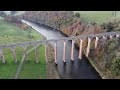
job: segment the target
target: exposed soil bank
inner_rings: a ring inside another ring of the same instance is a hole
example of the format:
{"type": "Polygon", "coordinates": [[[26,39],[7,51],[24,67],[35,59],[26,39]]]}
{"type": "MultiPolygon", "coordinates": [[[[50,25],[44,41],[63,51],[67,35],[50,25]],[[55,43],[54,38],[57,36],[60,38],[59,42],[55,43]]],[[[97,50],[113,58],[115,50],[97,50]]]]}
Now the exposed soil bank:
{"type": "Polygon", "coordinates": [[[47,69],[46,74],[46,79],[60,79],[56,66],[54,62],[54,56],[55,58],[54,53],[54,47],[53,49],[52,45],[48,44],[47,47],[47,52],[48,62],[46,64],[46,71],[47,69]]]}

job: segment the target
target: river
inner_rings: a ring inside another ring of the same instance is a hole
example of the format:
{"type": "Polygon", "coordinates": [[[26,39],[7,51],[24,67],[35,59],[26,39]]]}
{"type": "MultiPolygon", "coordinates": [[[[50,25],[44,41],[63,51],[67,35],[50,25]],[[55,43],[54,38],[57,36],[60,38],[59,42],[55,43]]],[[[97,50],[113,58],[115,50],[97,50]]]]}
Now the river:
{"type": "MultiPolygon", "coordinates": [[[[68,41],[66,47],[66,65],[63,61],[63,42],[61,41],[60,40],[57,44],[57,60],[58,64],[56,68],[57,68],[59,75],[61,79],[101,79],[101,78],[94,68],[93,67],[85,56],[80,60],[81,59],[78,59],[79,50],[75,44],[74,55],[74,63],[71,59],[71,41],[68,41]]],[[[30,26],[38,32],[47,38],[47,40],[60,38],[61,37],[68,37],[60,31],[56,30],[52,30],[52,29],[41,25],[37,23],[32,22],[24,20],[22,20],[22,21],[30,26]]],[[[52,42],[51,44],[54,46],[54,45],[52,42]]]]}

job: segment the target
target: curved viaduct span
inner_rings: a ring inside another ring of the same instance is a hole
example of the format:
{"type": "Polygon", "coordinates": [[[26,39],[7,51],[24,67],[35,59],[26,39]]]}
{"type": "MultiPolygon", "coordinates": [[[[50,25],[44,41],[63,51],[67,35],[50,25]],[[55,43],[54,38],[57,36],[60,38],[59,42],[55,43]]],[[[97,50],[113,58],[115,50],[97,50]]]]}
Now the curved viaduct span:
{"type": "Polygon", "coordinates": [[[110,39],[115,38],[119,38],[120,36],[120,32],[105,32],[107,33],[103,33],[91,35],[82,35],[70,37],[58,38],[59,39],[44,40],[39,41],[27,42],[12,44],[0,44],[0,58],[2,59],[2,63],[5,63],[5,59],[3,54],[2,49],[6,48],[10,48],[12,52],[14,58],[14,62],[17,63],[17,60],[15,52],[15,48],[18,46],[20,46],[24,48],[24,52],[26,59],[26,61],[28,61],[26,51],[26,47],[29,45],[31,45],[35,47],[36,53],[35,51],[36,57],[36,63],[40,63],[38,61],[38,50],[37,48],[41,45],[45,45],[45,52],[46,62],[48,62],[46,46],[47,44],[52,42],[53,44],[54,42],[54,46],[52,47],[54,47],[55,55],[55,62],[57,65],[57,54],[60,54],[58,53],[57,52],[57,42],[62,41],[63,41],[64,45],[63,50],[63,62],[66,62],[66,43],[70,40],[72,41],[71,54],[71,60],[74,61],[74,46],[76,41],[78,40],[80,41],[80,45],[78,58],[81,59],[82,59],[82,53],[83,47],[82,49],[83,44],[83,40],[85,39],[89,40],[88,41],[86,52],[86,56],[87,58],[90,52],[90,46],[92,39],[95,39],[95,41],[94,45],[96,49],[97,45],[99,39],[103,39],[107,40],[108,38],[110,39]]]}

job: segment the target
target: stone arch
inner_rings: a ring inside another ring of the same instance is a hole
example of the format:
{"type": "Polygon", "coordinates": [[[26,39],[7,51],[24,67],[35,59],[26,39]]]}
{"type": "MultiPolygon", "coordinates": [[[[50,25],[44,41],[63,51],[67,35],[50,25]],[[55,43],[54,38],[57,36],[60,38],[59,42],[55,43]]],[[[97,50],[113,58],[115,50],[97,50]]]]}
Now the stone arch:
{"type": "Polygon", "coordinates": [[[74,51],[75,47],[75,43],[74,38],[69,40],[71,40],[71,60],[74,61],[74,53],[75,49],[74,51]]]}
{"type": "Polygon", "coordinates": [[[45,54],[44,52],[45,56],[46,63],[49,62],[54,62],[55,60],[55,53],[54,42],[52,42],[52,46],[50,41],[49,41],[44,44],[45,46],[45,54]]]}
{"type": "MultiPolygon", "coordinates": [[[[75,44],[77,45],[76,49],[80,44],[80,36],[78,36],[73,39],[75,44]]],[[[83,37],[82,36],[82,38],[83,38],[83,37]]]]}
{"type": "Polygon", "coordinates": [[[119,34],[115,34],[114,37],[115,38],[119,38],[120,36],[119,34]]]}
{"type": "Polygon", "coordinates": [[[6,47],[2,49],[3,59],[4,57],[5,63],[10,63],[14,62],[14,58],[12,54],[11,48],[10,47],[6,47]]]}
{"type": "Polygon", "coordinates": [[[99,39],[107,40],[105,39],[107,39],[106,35],[102,35],[104,36],[100,36],[99,39]]]}
{"type": "Polygon", "coordinates": [[[95,48],[93,49],[97,48],[97,46],[99,42],[99,40],[100,40],[98,36],[94,36],[91,40],[91,48],[95,48]]]}
{"type": "Polygon", "coordinates": [[[112,35],[114,40],[116,38],[116,34],[115,34],[112,35]]]}
{"type": "Polygon", "coordinates": [[[109,40],[113,39],[113,35],[107,35],[107,37],[109,40]]]}
{"type": "Polygon", "coordinates": [[[79,41],[79,54],[78,58],[81,59],[82,59],[83,53],[83,42],[84,38],[83,37],[81,38],[80,36],[79,41]]]}
{"type": "Polygon", "coordinates": [[[20,62],[21,61],[24,54],[24,47],[20,45],[17,45],[14,49],[16,55],[17,61],[18,62],[20,62]]]}
{"type": "Polygon", "coordinates": [[[57,65],[57,46],[58,40],[51,40],[47,42],[47,44],[51,44],[52,48],[53,46],[54,52],[54,56],[55,60],[54,61],[57,65]]]}
{"type": "Polygon", "coordinates": [[[44,44],[37,44],[37,47],[39,47],[44,44]]]}
{"type": "Polygon", "coordinates": [[[62,39],[57,42],[61,42],[63,46],[62,50],[63,48],[63,58],[62,59],[65,64],[66,62],[66,49],[68,40],[66,39],[62,39]]]}
{"type": "Polygon", "coordinates": [[[54,46],[55,58],[55,62],[57,65],[57,42],[55,43],[54,41],[54,45],[56,46],[54,46]]]}
{"type": "Polygon", "coordinates": [[[34,45],[33,45],[29,44],[31,45],[26,45],[26,50],[28,51],[33,48],[34,48],[34,45]]]}
{"type": "Polygon", "coordinates": [[[26,49],[24,53],[26,52],[26,58],[25,58],[27,63],[28,61],[31,62],[32,60],[31,57],[35,57],[35,50],[34,50],[34,45],[31,44],[28,44],[26,45],[26,49]],[[32,51],[31,51],[32,50],[32,51]],[[29,52],[30,51],[30,52],[29,52]],[[28,52],[29,52],[29,53],[28,52]],[[32,53],[32,54],[31,54],[32,53]]]}
{"type": "Polygon", "coordinates": [[[68,39],[66,42],[66,46],[68,43],[72,43],[72,39],[68,39]]]}
{"type": "Polygon", "coordinates": [[[14,63],[17,63],[17,59],[15,51],[16,46],[12,45],[10,46],[12,55],[14,60],[14,63]]]}
{"type": "Polygon", "coordinates": [[[89,37],[88,35],[87,40],[87,44],[86,53],[86,57],[88,57],[90,52],[91,46],[91,41],[93,38],[94,37],[89,37]]]}
{"type": "MultiPolygon", "coordinates": [[[[41,46],[45,47],[44,48],[44,53],[42,53],[43,56],[44,54],[45,60],[47,63],[48,61],[48,53],[47,55],[48,51],[47,53],[48,48],[48,44],[51,44],[51,41],[53,45],[50,45],[54,48],[53,44],[54,46],[54,41],[52,40],[46,40],[42,42],[37,42],[39,43],[35,44],[35,48],[37,45],[37,48],[40,50],[41,46]]],[[[38,53],[39,51],[36,51],[36,63],[38,63],[38,57],[41,57],[41,54],[40,54],[38,53]]]]}
{"type": "Polygon", "coordinates": [[[25,48],[21,45],[17,45],[14,49],[18,48],[16,47],[21,47],[23,49],[25,48]]]}
{"type": "Polygon", "coordinates": [[[43,44],[37,44],[35,45],[34,46],[35,50],[34,54],[36,63],[39,63],[40,62],[39,58],[43,55],[42,54],[44,55],[44,53],[39,53],[41,49],[41,46],[45,45],[43,44]]]}
{"type": "Polygon", "coordinates": [[[3,51],[0,47],[0,60],[3,62],[1,63],[6,63],[3,52],[3,51]]]}

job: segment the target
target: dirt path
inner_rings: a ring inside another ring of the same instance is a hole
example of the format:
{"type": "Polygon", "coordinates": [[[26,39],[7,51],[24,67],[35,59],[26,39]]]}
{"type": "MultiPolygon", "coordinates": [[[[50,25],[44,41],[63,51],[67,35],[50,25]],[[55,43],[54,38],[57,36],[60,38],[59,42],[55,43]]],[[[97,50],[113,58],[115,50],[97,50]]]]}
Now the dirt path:
{"type": "MultiPolygon", "coordinates": [[[[18,79],[19,74],[22,67],[23,63],[25,59],[25,55],[23,55],[20,65],[19,65],[14,77],[14,79],[18,79]]],[[[31,49],[27,52],[27,54],[34,50],[36,48],[33,48],[31,49]]]]}
{"type": "Polygon", "coordinates": [[[47,74],[46,72],[47,76],[46,74],[46,79],[60,79],[59,75],[56,69],[55,63],[47,62],[49,63],[46,63],[47,74]]]}

